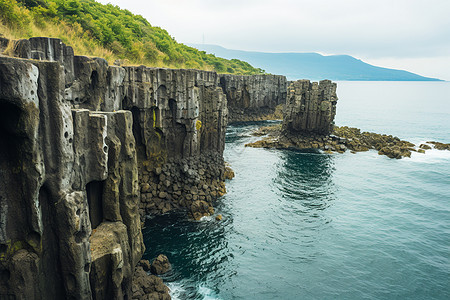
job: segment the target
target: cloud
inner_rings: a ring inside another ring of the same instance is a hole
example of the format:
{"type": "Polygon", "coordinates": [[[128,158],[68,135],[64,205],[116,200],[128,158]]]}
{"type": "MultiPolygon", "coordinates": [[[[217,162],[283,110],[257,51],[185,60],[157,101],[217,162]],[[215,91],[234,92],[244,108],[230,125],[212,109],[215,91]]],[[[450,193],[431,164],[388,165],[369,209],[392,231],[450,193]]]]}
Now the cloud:
{"type": "Polygon", "coordinates": [[[280,0],[276,1],[262,0],[190,0],[155,0],[149,1],[127,0],[109,0],[102,3],[110,2],[145,16],[152,25],[163,27],[181,43],[204,43],[216,44],[232,49],[272,52],[317,52],[333,54],[347,54],[359,57],[378,59],[385,57],[414,58],[449,56],[450,50],[450,19],[448,15],[450,8],[450,1],[446,0],[338,0],[280,0]]]}
{"type": "Polygon", "coordinates": [[[255,0],[229,0],[225,1],[199,0],[184,1],[178,0],[140,1],[133,0],[121,1],[110,1],[111,2],[141,14],[154,24],[165,28],[180,41],[187,42],[201,43],[204,35],[207,43],[216,43],[226,47],[250,50],[271,51],[319,51],[333,53],[356,53],[374,57],[389,56],[405,56],[410,57],[428,55],[441,55],[450,51],[450,19],[448,15],[450,8],[450,1],[444,0],[416,1],[368,0],[342,0],[304,1],[282,0],[277,1],[255,0]]]}

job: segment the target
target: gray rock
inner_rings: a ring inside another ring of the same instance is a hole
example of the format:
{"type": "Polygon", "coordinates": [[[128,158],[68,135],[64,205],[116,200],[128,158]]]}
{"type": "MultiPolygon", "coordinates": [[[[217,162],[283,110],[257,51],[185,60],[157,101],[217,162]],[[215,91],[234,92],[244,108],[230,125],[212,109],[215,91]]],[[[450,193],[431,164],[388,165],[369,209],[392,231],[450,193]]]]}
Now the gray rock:
{"type": "Polygon", "coordinates": [[[167,272],[171,269],[171,265],[166,255],[160,254],[154,259],[151,265],[150,271],[154,274],[157,275],[159,275],[163,274],[167,272]]]}
{"type": "Polygon", "coordinates": [[[318,83],[307,80],[298,80],[290,84],[288,88],[288,93],[284,112],[282,130],[285,135],[303,134],[308,135],[314,134],[327,135],[332,132],[334,124],[334,119],[336,112],[336,104],[338,99],[336,93],[336,89],[337,85],[329,80],[323,80],[318,83]]]}
{"type": "Polygon", "coordinates": [[[274,114],[277,106],[282,105],[286,102],[286,94],[287,82],[285,76],[273,75],[262,75],[244,76],[228,75],[224,74],[220,76],[220,83],[227,98],[229,113],[229,122],[262,120],[267,119],[274,119],[274,114]]]}
{"type": "MultiPolygon", "coordinates": [[[[139,213],[139,188],[135,141],[132,131],[132,112],[92,112],[79,106],[102,90],[91,86],[88,90],[96,93],[85,93],[86,99],[70,99],[70,95],[65,95],[65,89],[76,83],[70,80],[72,51],[56,39],[30,39],[30,52],[36,60],[30,61],[7,57],[0,57],[0,131],[0,172],[1,176],[0,189],[0,273],[8,275],[0,277],[0,295],[8,295],[20,299],[62,299],[66,298],[89,299],[95,294],[104,292],[105,282],[95,278],[97,274],[110,271],[112,298],[118,298],[131,293],[131,279],[134,267],[144,252],[139,213]],[[102,255],[97,255],[89,239],[101,233],[103,243],[121,246],[105,248],[102,255]],[[106,220],[114,222],[114,226],[105,227],[106,220]],[[119,228],[121,233],[114,234],[119,228]]],[[[96,78],[81,72],[79,82],[92,82],[96,78]]],[[[106,71],[107,66],[93,59],[93,65],[106,71]]],[[[89,60],[81,60],[83,64],[89,64],[89,60]]]]}

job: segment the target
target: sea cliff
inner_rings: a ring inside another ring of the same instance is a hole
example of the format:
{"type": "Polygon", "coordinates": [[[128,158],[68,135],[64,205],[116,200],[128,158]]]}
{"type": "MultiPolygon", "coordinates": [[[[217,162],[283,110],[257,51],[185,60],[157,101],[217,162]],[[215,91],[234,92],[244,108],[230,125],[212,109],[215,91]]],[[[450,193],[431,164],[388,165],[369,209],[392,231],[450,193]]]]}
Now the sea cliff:
{"type": "MultiPolygon", "coordinates": [[[[285,76],[271,75],[236,76],[198,70],[153,68],[142,66],[111,66],[103,59],[74,55],[73,49],[56,38],[32,38],[28,40],[10,41],[0,38],[0,51],[9,55],[0,55],[0,179],[0,299],[142,299],[146,297],[165,299],[171,298],[160,278],[147,276],[148,263],[140,261],[145,249],[142,236],[142,222],[146,216],[182,209],[192,221],[215,214],[212,202],[225,193],[225,179],[233,176],[223,158],[226,125],[231,122],[284,118],[282,125],[262,132],[270,136],[249,146],[305,149],[313,148],[337,152],[376,149],[382,154],[398,158],[410,155],[414,145],[391,136],[363,133],[356,129],[333,126],[337,100],[336,85],[327,79],[316,84],[308,81],[287,82],[285,76]],[[285,105],[282,117],[280,108],[285,105]]],[[[450,149],[448,144],[434,143],[436,149],[450,149]]],[[[421,145],[419,151],[431,146],[421,145]]]]}
{"type": "MultiPolygon", "coordinates": [[[[134,285],[141,281],[133,275],[146,273],[135,269],[144,251],[140,221],[145,215],[163,213],[175,209],[185,209],[192,219],[214,214],[212,201],[225,193],[225,165],[223,159],[225,131],[231,113],[231,120],[241,120],[247,108],[252,110],[252,118],[263,118],[286,99],[286,79],[282,76],[234,76],[196,70],[150,68],[143,66],[110,66],[104,59],[75,56],[72,49],[56,38],[32,38],[18,41],[1,40],[0,51],[8,50],[8,55],[0,56],[0,188],[0,296],[15,299],[119,299],[138,297],[134,285]]],[[[168,298],[167,290],[160,288],[157,297],[168,298]]]]}

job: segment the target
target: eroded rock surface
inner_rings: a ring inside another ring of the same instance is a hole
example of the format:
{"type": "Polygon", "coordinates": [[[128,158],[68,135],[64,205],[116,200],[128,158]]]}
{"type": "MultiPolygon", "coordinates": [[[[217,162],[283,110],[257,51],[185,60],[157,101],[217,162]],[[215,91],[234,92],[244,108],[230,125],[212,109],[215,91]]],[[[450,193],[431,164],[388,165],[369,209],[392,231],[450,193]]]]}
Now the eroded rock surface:
{"type": "Polygon", "coordinates": [[[311,82],[308,80],[299,80],[289,84],[286,103],[283,116],[283,134],[287,136],[292,135],[309,135],[314,134],[327,135],[332,132],[334,124],[334,119],[336,112],[336,104],[338,99],[336,93],[337,85],[329,80],[325,80],[318,82],[311,82]]]}
{"type": "Polygon", "coordinates": [[[163,283],[162,279],[154,275],[150,275],[145,271],[143,270],[142,266],[137,266],[135,270],[133,279],[132,284],[133,288],[132,289],[133,293],[131,299],[142,300],[170,300],[169,290],[167,286],[163,283]]]}
{"type": "Polygon", "coordinates": [[[125,283],[131,280],[131,269],[141,257],[144,249],[140,225],[138,171],[132,129],[132,115],[130,111],[98,112],[77,109],[63,96],[66,85],[66,75],[60,61],[42,61],[0,57],[0,110],[2,114],[0,124],[0,168],[2,180],[0,184],[0,205],[1,209],[0,226],[0,294],[22,299],[99,299],[104,297],[96,297],[99,281],[91,280],[95,270],[110,272],[117,260],[111,259],[107,261],[101,257],[114,257],[114,253],[120,253],[122,262],[130,267],[121,269],[123,274],[117,278],[104,277],[104,286],[116,286],[113,299],[131,294],[131,285],[125,283]],[[105,222],[114,222],[114,228],[123,228],[115,238],[116,247],[106,249],[104,255],[97,257],[89,240],[93,229],[102,232],[105,222]],[[101,260],[103,265],[98,267],[101,260]]]}
{"type": "MultiPolygon", "coordinates": [[[[9,56],[0,56],[0,198],[0,296],[21,299],[110,299],[132,298],[135,293],[131,279],[144,250],[141,228],[141,216],[162,213],[175,209],[185,209],[194,220],[214,213],[212,201],[225,193],[225,167],[222,155],[228,118],[227,98],[219,75],[214,72],[155,68],[109,66],[104,59],[75,56],[72,49],[57,39],[33,38],[28,40],[10,41],[0,38],[0,50],[9,56]]],[[[277,104],[281,101],[275,89],[283,86],[282,79],[274,77],[250,84],[267,87],[260,107],[277,104]],[[266,84],[264,80],[277,81],[278,86],[266,84]]]]}
{"type": "Polygon", "coordinates": [[[282,108],[286,100],[286,95],[287,81],[285,76],[275,75],[262,75],[246,76],[226,75],[224,74],[220,76],[220,83],[227,98],[229,113],[229,122],[237,122],[254,121],[282,119],[282,108]]]}
{"type": "Polygon", "coordinates": [[[141,67],[127,67],[123,82],[119,89],[123,89],[122,107],[132,111],[134,119],[133,130],[136,138],[139,163],[142,214],[164,213],[178,208],[190,208],[193,202],[200,199],[211,205],[212,200],[224,193],[224,166],[223,155],[228,112],[226,99],[219,85],[219,76],[213,72],[186,70],[156,69],[141,67]]]}

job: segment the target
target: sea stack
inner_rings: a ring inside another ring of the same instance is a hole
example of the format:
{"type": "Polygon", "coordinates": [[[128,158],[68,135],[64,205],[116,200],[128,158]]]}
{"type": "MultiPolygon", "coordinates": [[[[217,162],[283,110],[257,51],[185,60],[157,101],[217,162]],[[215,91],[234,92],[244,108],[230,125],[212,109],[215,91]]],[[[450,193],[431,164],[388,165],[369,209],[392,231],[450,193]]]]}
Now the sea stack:
{"type": "Polygon", "coordinates": [[[323,80],[319,82],[311,82],[308,80],[299,80],[291,83],[288,87],[286,103],[283,116],[282,132],[286,135],[309,135],[313,134],[328,135],[332,133],[334,125],[334,119],[336,112],[336,104],[338,99],[336,92],[337,84],[327,80],[323,80]]]}

